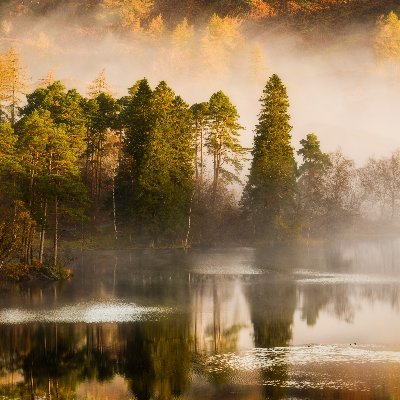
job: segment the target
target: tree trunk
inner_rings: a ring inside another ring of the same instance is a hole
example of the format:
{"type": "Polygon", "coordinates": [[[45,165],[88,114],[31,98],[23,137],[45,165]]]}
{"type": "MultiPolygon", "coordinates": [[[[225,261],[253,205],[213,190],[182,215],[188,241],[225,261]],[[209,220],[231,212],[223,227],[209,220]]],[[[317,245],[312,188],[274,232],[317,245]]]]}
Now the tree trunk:
{"type": "Polygon", "coordinates": [[[193,190],[190,201],[190,204],[188,218],[188,227],[185,240],[184,247],[186,250],[188,247],[188,243],[191,227],[191,219],[192,209],[192,205],[194,194],[194,190],[193,190]]]}
{"type": "Polygon", "coordinates": [[[56,266],[58,261],[58,238],[59,240],[58,233],[58,225],[59,221],[58,208],[58,198],[56,195],[55,202],[55,206],[54,225],[54,236],[53,255],[53,265],[56,266]]]}
{"type": "Polygon", "coordinates": [[[203,180],[203,172],[204,168],[203,161],[203,129],[201,129],[200,136],[200,181],[202,184],[203,180]]]}
{"type": "Polygon", "coordinates": [[[118,240],[117,222],[116,217],[116,209],[115,190],[115,171],[113,171],[112,180],[112,193],[113,211],[113,220],[114,228],[115,240],[118,240]]]}
{"type": "Polygon", "coordinates": [[[40,238],[39,257],[39,263],[42,264],[43,264],[44,251],[44,246],[46,229],[45,229],[47,217],[47,200],[46,200],[44,205],[44,209],[43,222],[41,226],[40,238]]]}

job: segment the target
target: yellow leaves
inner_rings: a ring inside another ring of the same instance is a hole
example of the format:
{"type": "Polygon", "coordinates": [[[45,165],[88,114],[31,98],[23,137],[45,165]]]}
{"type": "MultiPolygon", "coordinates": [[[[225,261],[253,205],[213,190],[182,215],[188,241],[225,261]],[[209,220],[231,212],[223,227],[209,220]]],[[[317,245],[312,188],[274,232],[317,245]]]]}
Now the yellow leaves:
{"type": "Polygon", "coordinates": [[[141,29],[142,21],[148,18],[153,8],[154,3],[153,0],[103,0],[102,4],[105,8],[111,12],[112,16],[115,16],[116,18],[115,24],[120,26],[123,28],[128,28],[134,31],[140,31],[141,29]]]}
{"type": "Polygon", "coordinates": [[[102,69],[97,77],[89,86],[88,94],[91,99],[95,98],[102,93],[111,94],[111,88],[107,82],[105,74],[105,69],[102,69]]]}
{"type": "Polygon", "coordinates": [[[48,36],[43,32],[41,32],[36,36],[35,40],[35,44],[38,49],[44,52],[47,52],[50,48],[50,40],[48,36]]]}
{"type": "Polygon", "coordinates": [[[9,35],[11,33],[13,26],[11,21],[7,20],[2,20],[0,24],[0,29],[1,33],[5,35],[9,35]]]}
{"type": "Polygon", "coordinates": [[[250,78],[254,83],[258,85],[267,80],[267,76],[268,70],[266,63],[264,52],[260,44],[256,43],[252,49],[250,57],[251,61],[250,68],[250,78]]]}
{"type": "Polygon", "coordinates": [[[201,40],[202,57],[205,71],[211,75],[218,74],[224,74],[232,61],[232,52],[243,44],[244,40],[240,30],[241,24],[241,20],[233,17],[219,17],[218,15],[214,14],[210,19],[201,40]]]}
{"type": "Polygon", "coordinates": [[[277,13],[276,12],[270,5],[266,3],[262,0],[251,0],[250,10],[247,16],[251,19],[257,20],[267,18],[275,15],[277,13]]]}
{"type": "Polygon", "coordinates": [[[37,87],[44,88],[45,88],[54,83],[55,79],[55,76],[54,71],[52,68],[47,74],[46,76],[39,80],[39,86],[37,87]]]}
{"type": "Polygon", "coordinates": [[[191,43],[192,38],[193,40],[194,33],[194,29],[192,25],[189,25],[187,18],[184,18],[181,23],[179,23],[173,31],[172,34],[172,42],[175,47],[184,47],[191,43]]]}
{"type": "Polygon", "coordinates": [[[159,15],[151,20],[148,27],[147,32],[150,38],[155,39],[160,39],[163,37],[164,31],[164,23],[163,18],[161,14],[159,14],[159,15]]]}
{"type": "Polygon", "coordinates": [[[10,121],[14,124],[15,120],[16,108],[21,101],[23,95],[28,91],[28,79],[26,71],[22,64],[21,57],[19,53],[11,47],[6,53],[0,54],[0,104],[8,108],[10,121]]]}
{"type": "Polygon", "coordinates": [[[241,21],[239,18],[231,17],[220,17],[215,13],[210,19],[208,25],[206,29],[205,38],[212,43],[213,42],[223,42],[224,46],[230,49],[233,49],[237,47],[243,42],[243,38],[240,31],[241,21]]]}
{"type": "Polygon", "coordinates": [[[387,16],[380,18],[378,22],[378,30],[375,41],[375,50],[378,57],[381,58],[391,60],[400,60],[400,21],[398,17],[394,12],[390,12],[387,16]]]}

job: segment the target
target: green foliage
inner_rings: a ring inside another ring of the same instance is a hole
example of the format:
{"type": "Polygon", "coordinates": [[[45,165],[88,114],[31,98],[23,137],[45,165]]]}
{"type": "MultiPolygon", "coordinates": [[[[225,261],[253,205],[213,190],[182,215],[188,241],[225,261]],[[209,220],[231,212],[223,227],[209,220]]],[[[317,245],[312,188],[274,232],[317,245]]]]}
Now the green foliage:
{"type": "Polygon", "coordinates": [[[261,99],[261,110],[256,128],[252,153],[253,157],[248,183],[245,189],[242,201],[244,211],[250,219],[254,235],[259,239],[283,238],[290,233],[294,208],[294,200],[296,185],[296,166],[292,148],[290,143],[291,137],[288,111],[289,103],[286,89],[278,75],[272,75],[264,89],[261,99]]]}
{"type": "MultiPolygon", "coordinates": [[[[129,205],[131,215],[139,234],[148,236],[155,241],[166,236],[176,240],[184,234],[193,184],[193,140],[191,114],[188,105],[169,88],[165,82],[161,82],[152,93],[146,80],[141,80],[138,84],[133,96],[127,100],[127,104],[123,114],[127,116],[125,142],[126,164],[131,163],[132,199],[129,205]]],[[[124,188],[123,179],[118,179],[117,183],[124,188]]]]}
{"type": "Polygon", "coordinates": [[[56,81],[46,88],[41,88],[37,89],[32,93],[27,96],[27,103],[21,110],[21,114],[22,118],[29,115],[38,110],[47,110],[55,124],[59,125],[63,125],[66,132],[70,138],[70,142],[79,157],[83,152],[85,147],[84,145],[85,127],[87,122],[84,105],[84,100],[80,94],[74,89],[66,91],[65,87],[60,81],[56,81]]]}
{"type": "Polygon", "coordinates": [[[225,183],[240,182],[238,175],[242,168],[242,163],[246,149],[241,146],[239,138],[239,132],[244,128],[238,123],[239,115],[235,106],[231,103],[229,99],[221,90],[210,97],[208,109],[208,132],[206,136],[205,145],[209,154],[213,156],[213,176],[214,194],[216,193],[221,179],[225,183]],[[228,168],[233,167],[233,172],[228,168]]]}
{"type": "Polygon", "coordinates": [[[297,154],[303,157],[303,162],[298,171],[298,180],[297,184],[298,196],[298,216],[303,219],[307,232],[308,236],[311,230],[318,227],[321,223],[321,216],[324,212],[324,201],[323,182],[326,171],[330,164],[329,155],[322,152],[320,148],[320,144],[316,135],[312,133],[307,135],[306,139],[300,140],[301,147],[297,154]]]}
{"type": "Polygon", "coordinates": [[[0,199],[1,197],[1,192],[7,192],[12,189],[12,175],[18,171],[19,171],[20,167],[18,156],[17,157],[15,146],[18,138],[15,134],[13,129],[9,123],[0,123],[0,199]]]}

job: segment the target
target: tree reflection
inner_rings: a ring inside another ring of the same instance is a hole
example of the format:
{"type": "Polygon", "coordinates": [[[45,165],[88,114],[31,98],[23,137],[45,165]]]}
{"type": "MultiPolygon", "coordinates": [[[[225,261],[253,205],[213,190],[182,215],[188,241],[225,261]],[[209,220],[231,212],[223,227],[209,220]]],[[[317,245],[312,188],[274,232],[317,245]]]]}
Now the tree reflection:
{"type": "MultiPolygon", "coordinates": [[[[254,329],[254,335],[255,347],[263,348],[276,347],[282,347],[290,345],[292,334],[293,318],[296,305],[296,287],[293,281],[279,281],[274,280],[270,282],[263,282],[252,286],[248,288],[248,298],[250,303],[251,313],[254,329]]],[[[280,399],[286,397],[286,389],[289,369],[288,365],[283,362],[275,363],[273,362],[271,367],[261,370],[262,381],[265,385],[265,398],[272,399],[280,399]]]]}
{"type": "Polygon", "coordinates": [[[95,324],[91,325],[77,324],[33,324],[29,326],[0,326],[0,378],[11,374],[23,376],[23,381],[12,381],[5,385],[0,384],[0,393],[7,398],[12,398],[17,392],[19,398],[34,399],[40,398],[57,399],[69,399],[76,398],[79,385],[86,381],[104,382],[110,380],[118,374],[124,377],[129,383],[132,393],[140,400],[151,399],[168,399],[179,396],[186,390],[189,383],[190,359],[190,343],[186,321],[179,323],[168,321],[162,321],[150,323],[124,324],[95,324]]]}

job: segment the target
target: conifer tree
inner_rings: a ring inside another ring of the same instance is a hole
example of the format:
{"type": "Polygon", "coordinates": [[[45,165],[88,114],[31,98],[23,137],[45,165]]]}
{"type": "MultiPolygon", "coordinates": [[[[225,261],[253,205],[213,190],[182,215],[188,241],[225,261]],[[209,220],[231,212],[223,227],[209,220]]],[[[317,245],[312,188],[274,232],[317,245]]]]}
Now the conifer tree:
{"type": "Polygon", "coordinates": [[[330,162],[329,155],[322,152],[320,148],[320,143],[316,135],[312,133],[307,135],[306,139],[300,140],[301,147],[297,153],[298,155],[302,156],[303,162],[298,171],[298,182],[297,182],[299,215],[304,221],[307,232],[307,236],[309,236],[313,227],[321,223],[321,217],[324,212],[324,198],[323,187],[324,175],[330,162]]]}
{"type": "Polygon", "coordinates": [[[146,79],[135,84],[136,88],[132,90],[133,96],[125,100],[125,108],[122,114],[125,126],[124,157],[120,170],[126,174],[126,166],[130,164],[130,177],[124,178],[119,174],[117,182],[117,193],[118,199],[124,200],[123,193],[130,192],[130,201],[125,203],[138,234],[142,237],[147,237],[156,242],[164,238],[175,240],[183,237],[185,230],[192,191],[194,170],[193,138],[191,114],[187,104],[172,91],[165,82],[161,82],[153,92],[150,88],[146,79]]]}
{"type": "Polygon", "coordinates": [[[150,22],[148,27],[147,32],[150,38],[154,40],[160,40],[162,37],[165,29],[164,25],[164,21],[162,16],[160,13],[159,15],[153,18],[150,22]]]}
{"type": "Polygon", "coordinates": [[[222,18],[215,14],[213,14],[209,21],[201,39],[201,50],[203,69],[205,73],[214,79],[216,74],[223,76],[227,73],[228,68],[232,61],[232,52],[240,46],[243,42],[243,38],[240,31],[241,21],[237,18],[229,17],[227,16],[222,18]]]}
{"type": "Polygon", "coordinates": [[[61,124],[57,125],[51,118],[51,114],[48,110],[38,109],[22,119],[18,126],[18,141],[17,146],[19,150],[25,172],[25,186],[28,190],[27,197],[27,203],[31,212],[41,227],[40,238],[39,261],[43,261],[45,231],[49,223],[49,207],[52,213],[53,243],[52,265],[57,266],[59,262],[58,257],[59,252],[60,220],[61,215],[82,215],[82,205],[86,201],[85,190],[80,177],[78,161],[79,154],[76,150],[75,139],[69,135],[65,125],[61,124]]]}
{"type": "Polygon", "coordinates": [[[221,179],[226,183],[239,182],[238,174],[242,168],[242,163],[244,155],[246,151],[241,145],[239,139],[239,132],[244,128],[238,123],[239,115],[235,106],[231,103],[229,99],[221,90],[210,97],[208,111],[208,130],[205,143],[208,153],[212,156],[213,164],[213,196],[215,200],[221,179]],[[233,168],[233,172],[230,168],[233,168]]]}
{"type": "Polygon", "coordinates": [[[117,19],[118,26],[131,29],[138,32],[141,28],[142,21],[148,17],[153,7],[154,1],[152,0],[102,0],[103,6],[109,10],[117,19]]]}
{"type": "Polygon", "coordinates": [[[39,80],[39,88],[45,88],[51,85],[55,82],[55,76],[54,71],[52,68],[44,77],[39,80]]]}
{"type": "Polygon", "coordinates": [[[111,132],[116,130],[117,126],[117,115],[120,109],[115,99],[111,95],[101,92],[96,98],[92,99],[86,104],[87,126],[87,131],[85,139],[86,144],[85,165],[85,175],[90,187],[91,196],[96,210],[102,197],[102,191],[104,184],[104,178],[107,174],[105,170],[105,166],[103,160],[108,150],[108,141],[111,132]]]}
{"type": "Polygon", "coordinates": [[[205,140],[207,132],[208,126],[208,118],[209,102],[203,102],[201,103],[197,103],[191,106],[191,109],[193,117],[193,126],[195,137],[195,154],[196,160],[195,165],[196,179],[199,183],[203,182],[205,166],[205,159],[204,154],[205,140]]]}
{"type": "Polygon", "coordinates": [[[296,178],[296,166],[293,153],[293,149],[290,143],[291,137],[290,132],[292,128],[289,123],[290,118],[288,112],[289,102],[286,89],[278,75],[273,74],[265,86],[261,100],[261,111],[259,115],[259,121],[256,127],[252,154],[253,158],[248,181],[242,199],[244,210],[250,218],[254,235],[259,239],[269,239],[283,237],[290,229],[291,217],[294,210],[294,202],[296,178]]]}
{"type": "Polygon", "coordinates": [[[18,145],[24,155],[26,174],[28,182],[28,205],[33,214],[41,227],[41,235],[39,255],[39,260],[43,261],[43,245],[46,228],[49,222],[49,212],[53,213],[53,266],[58,264],[58,250],[60,215],[82,215],[83,206],[86,201],[86,192],[81,180],[79,169],[79,161],[85,150],[84,138],[87,121],[83,106],[83,98],[74,90],[67,91],[61,83],[57,81],[47,87],[37,89],[27,96],[27,103],[21,110],[22,117],[16,127],[19,138],[18,145]],[[72,201],[74,207],[69,207],[72,201]]]}
{"type": "Polygon", "coordinates": [[[109,95],[113,94],[112,93],[111,88],[107,81],[105,73],[105,69],[102,69],[99,74],[96,78],[89,86],[88,93],[89,97],[93,99],[99,96],[99,95],[103,93],[109,95]]]}
{"type": "Polygon", "coordinates": [[[400,19],[394,12],[390,12],[387,16],[383,16],[379,19],[378,24],[378,31],[375,40],[375,47],[376,53],[379,58],[395,61],[400,61],[400,19]]]}
{"type": "Polygon", "coordinates": [[[18,116],[18,108],[20,105],[24,95],[26,94],[28,85],[28,79],[26,71],[22,64],[21,57],[15,49],[11,48],[4,54],[2,62],[3,78],[0,83],[2,84],[0,91],[1,99],[0,97],[0,102],[11,124],[14,125],[18,116]]]}

